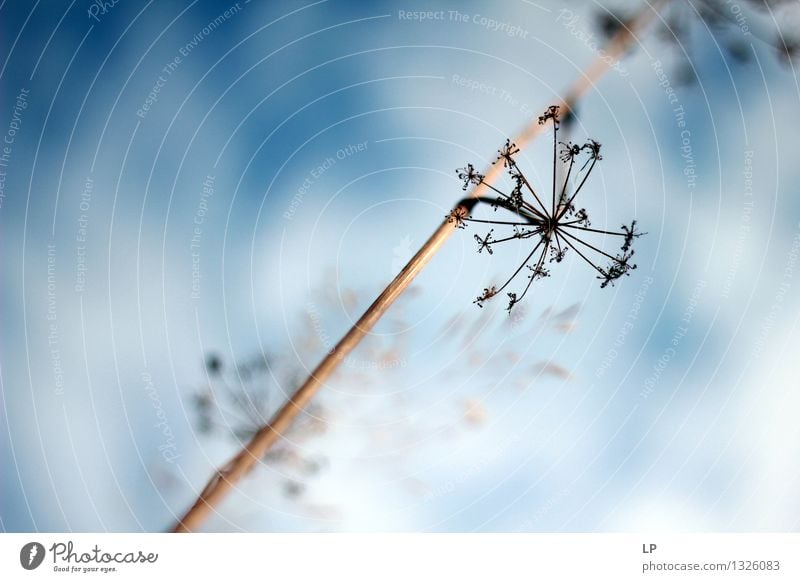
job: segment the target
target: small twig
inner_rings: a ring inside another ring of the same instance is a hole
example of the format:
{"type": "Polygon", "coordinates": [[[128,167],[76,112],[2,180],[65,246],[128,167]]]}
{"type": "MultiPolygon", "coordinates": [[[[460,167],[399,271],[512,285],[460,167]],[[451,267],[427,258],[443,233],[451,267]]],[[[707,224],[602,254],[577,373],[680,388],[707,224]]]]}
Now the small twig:
{"type": "MultiPolygon", "coordinates": [[[[322,361],[284,406],[275,414],[271,422],[257,431],[246,446],[221,469],[215,472],[192,506],[173,528],[173,532],[195,532],[219,503],[286,432],[292,423],[347,355],[353,350],[400,295],[406,290],[417,275],[456,230],[449,219],[443,222],[402,270],[377,298],[357,322],[322,361]]],[[[608,41],[603,58],[598,58],[576,80],[558,105],[563,115],[570,113],[577,102],[627,49],[635,37],[635,32],[644,26],[654,15],[660,2],[656,1],[646,6],[628,26],[624,26],[608,41]]],[[[503,164],[497,163],[488,168],[481,182],[472,189],[470,196],[458,202],[450,215],[467,217],[486,192],[489,183],[494,182],[502,172],[503,164]]],[[[542,131],[542,125],[535,121],[525,127],[513,141],[521,150],[542,131]]]]}

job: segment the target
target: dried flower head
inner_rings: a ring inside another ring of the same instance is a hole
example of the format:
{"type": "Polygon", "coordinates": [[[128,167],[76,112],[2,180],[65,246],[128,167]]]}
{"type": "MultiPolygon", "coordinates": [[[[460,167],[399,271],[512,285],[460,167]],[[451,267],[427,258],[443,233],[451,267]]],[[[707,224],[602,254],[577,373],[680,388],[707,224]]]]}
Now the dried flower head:
{"type": "Polygon", "coordinates": [[[515,186],[508,194],[485,181],[484,176],[475,172],[471,164],[457,171],[459,178],[465,181],[465,187],[470,184],[483,184],[495,193],[496,197],[480,198],[479,201],[491,204],[495,210],[501,208],[513,214],[510,220],[479,219],[464,211],[450,213],[447,220],[459,228],[465,228],[469,222],[494,225],[485,236],[474,235],[479,251],[493,254],[495,245],[509,241],[531,239],[531,251],[501,287],[489,287],[474,301],[480,308],[487,301],[505,290],[520,273],[527,272],[527,282],[521,291],[507,291],[509,312],[523,299],[535,280],[550,276],[550,271],[545,266],[545,261],[561,263],[570,249],[595,270],[603,288],[635,269],[636,265],[631,262],[634,252],[632,246],[634,239],[642,235],[635,220],[621,227],[622,232],[592,229],[587,210],[575,207],[575,200],[601,157],[601,143],[591,139],[582,144],[558,142],[559,119],[559,106],[551,106],[539,118],[539,124],[553,123],[553,175],[550,201],[532,186],[520,169],[514,157],[520,150],[510,140],[501,148],[495,164],[502,161],[515,186]],[[621,253],[611,254],[601,249],[591,238],[601,235],[621,237],[621,253]],[[565,166],[565,176],[561,184],[557,183],[557,167],[560,159],[565,166]],[[510,232],[505,236],[496,237],[494,233],[497,227],[508,228],[510,232]],[[607,266],[601,266],[603,259],[608,261],[607,266]]]}
{"type": "Polygon", "coordinates": [[[472,164],[468,164],[465,168],[457,169],[458,178],[464,182],[462,190],[466,190],[470,184],[479,184],[483,179],[485,177],[477,172],[472,164]]]}

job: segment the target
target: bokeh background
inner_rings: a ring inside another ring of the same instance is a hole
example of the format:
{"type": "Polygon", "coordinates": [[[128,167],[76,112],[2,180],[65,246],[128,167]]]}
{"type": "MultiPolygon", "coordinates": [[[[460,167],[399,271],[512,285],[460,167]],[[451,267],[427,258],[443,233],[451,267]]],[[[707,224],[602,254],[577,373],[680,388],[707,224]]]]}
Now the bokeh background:
{"type": "MultiPolygon", "coordinates": [[[[558,98],[602,48],[604,36],[647,2],[347,2],[342,0],[258,2],[29,2],[0,2],[0,80],[2,290],[0,528],[5,531],[164,531],[191,503],[206,481],[272,413],[434,230],[463,191],[454,170],[470,161],[481,169],[493,161],[498,147],[558,98]],[[427,20],[410,17],[414,11],[437,11],[427,20]]],[[[800,168],[797,136],[800,90],[794,62],[797,2],[666,1],[620,62],[581,100],[570,130],[576,142],[592,136],[603,144],[603,158],[581,195],[595,226],[615,228],[635,217],[647,235],[636,244],[637,271],[605,290],[579,257],[567,256],[509,317],[500,298],[481,309],[471,303],[485,286],[512,272],[526,247],[512,243],[491,256],[476,253],[474,225],[456,233],[303,415],[295,429],[205,524],[211,531],[795,531],[800,527],[800,366],[797,355],[800,271],[800,168]]],[[[552,152],[542,139],[520,154],[519,165],[546,190],[552,152]]]]}

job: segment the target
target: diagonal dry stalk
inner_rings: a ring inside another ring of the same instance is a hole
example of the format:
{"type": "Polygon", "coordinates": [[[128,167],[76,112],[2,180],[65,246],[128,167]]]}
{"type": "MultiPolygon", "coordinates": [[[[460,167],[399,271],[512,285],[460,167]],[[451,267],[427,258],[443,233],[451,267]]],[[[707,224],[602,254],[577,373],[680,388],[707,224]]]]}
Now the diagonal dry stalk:
{"type": "MultiPolygon", "coordinates": [[[[211,512],[234,487],[284,434],[296,418],[343,360],[359,343],[399,296],[407,289],[413,280],[456,229],[449,220],[445,220],[402,270],[377,298],[356,323],[321,362],[285,405],[275,414],[271,422],[257,431],[246,446],[224,466],[216,471],[193,505],[173,528],[172,532],[192,532],[199,528],[211,512]]],[[[636,38],[636,33],[650,21],[664,0],[658,0],[642,8],[638,15],[612,37],[604,49],[604,57],[599,56],[575,81],[558,104],[564,116],[572,111],[575,104],[608,70],[613,62],[620,58],[636,38]]],[[[489,184],[493,183],[502,172],[503,164],[495,164],[486,169],[484,180],[473,188],[469,195],[454,206],[452,213],[467,215],[486,192],[489,184]]],[[[521,150],[540,133],[543,127],[533,120],[512,140],[521,150]]]]}

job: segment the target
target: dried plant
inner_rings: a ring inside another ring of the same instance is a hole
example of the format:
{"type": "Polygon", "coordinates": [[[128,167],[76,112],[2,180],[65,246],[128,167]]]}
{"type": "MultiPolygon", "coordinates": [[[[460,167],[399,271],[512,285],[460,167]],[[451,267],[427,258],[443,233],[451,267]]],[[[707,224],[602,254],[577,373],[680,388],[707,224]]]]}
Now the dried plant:
{"type": "Polygon", "coordinates": [[[510,192],[504,192],[485,181],[485,177],[476,171],[471,163],[455,171],[465,186],[484,184],[498,196],[481,198],[496,210],[501,209],[513,215],[507,220],[479,218],[463,212],[452,211],[446,219],[457,228],[464,228],[470,223],[488,224],[508,230],[503,236],[495,237],[493,227],[484,236],[474,235],[480,253],[493,254],[495,245],[517,240],[528,241],[531,250],[519,266],[502,285],[485,288],[475,302],[480,308],[488,300],[503,292],[527,268],[527,282],[520,291],[507,292],[509,313],[526,295],[535,280],[551,276],[546,264],[562,262],[570,249],[597,272],[602,289],[637,267],[631,261],[634,254],[633,241],[641,235],[634,220],[617,232],[592,228],[586,208],[577,208],[575,202],[596,165],[603,158],[600,154],[601,144],[591,138],[581,145],[570,142],[558,142],[559,120],[559,106],[552,105],[537,119],[540,125],[551,124],[553,137],[552,170],[552,185],[549,197],[527,179],[514,157],[520,150],[509,139],[499,151],[495,164],[502,164],[513,182],[510,192]],[[599,235],[619,237],[622,242],[619,252],[613,255],[601,249],[596,241],[586,242],[599,235]],[[558,184],[557,172],[559,161],[566,165],[565,178],[558,184]],[[598,264],[603,258],[610,262],[603,268],[598,264]]]}
{"type": "MultiPolygon", "coordinates": [[[[739,62],[748,62],[751,57],[749,38],[757,38],[771,47],[782,62],[788,64],[800,54],[800,31],[796,28],[800,19],[800,4],[795,0],[742,0],[738,3],[727,0],[671,0],[663,12],[663,22],[657,31],[657,36],[675,47],[675,52],[685,58],[679,60],[676,73],[678,83],[690,83],[697,80],[692,64],[695,42],[692,28],[699,24],[713,32],[716,43],[725,55],[739,62]]],[[[605,9],[596,14],[595,23],[600,33],[609,38],[630,22],[629,9],[625,4],[618,9],[605,9]]]]}
{"type": "MultiPolygon", "coordinates": [[[[523,391],[538,381],[570,379],[571,372],[551,361],[532,363],[522,362],[514,344],[494,345],[495,336],[508,333],[509,319],[497,319],[497,310],[488,307],[479,313],[465,306],[442,333],[451,339],[439,348],[441,364],[435,375],[447,379],[445,395],[437,394],[434,399],[442,406],[440,415],[418,415],[416,411],[430,409],[430,391],[397,391],[395,387],[416,385],[418,367],[407,365],[414,332],[406,319],[406,298],[424,292],[415,286],[416,292],[404,294],[384,321],[389,328],[409,331],[374,335],[360,345],[343,367],[339,381],[348,389],[320,394],[259,461],[270,483],[268,505],[289,504],[291,514],[314,520],[327,531],[334,530],[348,515],[346,508],[325,497],[323,479],[336,479],[337,463],[330,444],[344,437],[359,445],[360,464],[386,475],[386,481],[397,485],[396,493],[420,497],[433,488],[418,478],[412,490],[405,490],[419,450],[416,445],[452,447],[455,439],[465,438],[488,425],[492,415],[486,394],[492,394],[498,367],[513,364],[518,371],[503,382],[503,391],[514,388],[523,391]],[[385,394],[391,405],[375,409],[373,400],[363,398],[363,394],[385,394]],[[320,507],[328,508],[324,515],[318,515],[320,507]],[[484,393],[476,387],[490,386],[484,393]]],[[[285,387],[298,384],[306,363],[326,350],[319,331],[320,322],[300,317],[292,331],[294,348],[246,358],[233,362],[217,353],[207,353],[204,364],[206,379],[189,394],[193,422],[199,435],[216,442],[227,441],[237,445],[251,438],[287,400],[285,387]]],[[[530,336],[536,333],[569,333],[579,306],[574,305],[564,310],[544,309],[539,317],[516,322],[518,334],[530,336]]],[[[326,313],[325,327],[341,327],[347,319],[338,309],[340,294],[325,294],[335,281],[325,281],[314,295],[320,298],[319,313],[326,313]]],[[[346,288],[340,295],[358,299],[362,294],[346,288]]],[[[241,508],[251,519],[257,507],[241,508]]]]}
{"type": "MultiPolygon", "coordinates": [[[[284,356],[257,356],[228,367],[220,355],[212,353],[207,356],[205,365],[208,382],[192,393],[192,402],[195,413],[195,424],[199,433],[209,437],[222,436],[238,443],[250,439],[283,403],[282,384],[294,384],[301,375],[301,366],[286,366],[288,358],[284,356]]],[[[305,456],[300,448],[291,446],[288,442],[271,450],[264,460],[275,465],[286,465],[309,474],[315,473],[325,461],[305,456]]],[[[324,433],[326,428],[326,412],[320,403],[310,406],[302,421],[295,424],[287,435],[291,443],[302,443],[311,437],[324,433]]]]}
{"type": "MultiPolygon", "coordinates": [[[[239,453],[214,473],[193,504],[173,528],[174,533],[195,531],[215,508],[236,485],[284,436],[300,413],[305,410],[324,383],[363,339],[401,294],[407,291],[416,276],[454,232],[452,222],[461,227],[464,221],[458,217],[467,218],[500,173],[496,164],[486,172],[472,190],[469,196],[457,202],[449,219],[443,222],[357,321],[274,415],[269,423],[259,428],[239,453]]],[[[652,4],[644,5],[640,13],[617,32],[605,46],[603,55],[598,57],[575,80],[566,90],[560,106],[563,114],[571,112],[578,101],[610,67],[611,63],[626,52],[636,37],[637,31],[649,23],[664,0],[655,0],[652,4]]],[[[519,147],[523,147],[541,132],[541,126],[533,123],[526,125],[514,141],[519,147]]],[[[538,217],[520,204],[516,213],[522,222],[525,213],[531,215],[525,219],[526,228],[537,228],[537,224],[529,221],[536,218],[539,227],[548,225],[545,213],[538,217]]],[[[617,278],[620,266],[617,262],[617,270],[603,271],[610,282],[617,278]]],[[[559,205],[560,210],[569,208],[570,204],[559,205]]],[[[502,201],[498,205],[506,208],[506,202],[502,201]]],[[[508,201],[512,209],[516,201],[508,201]]],[[[629,269],[624,265],[622,275],[629,269]]]]}

